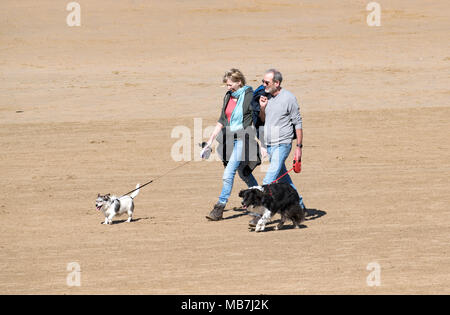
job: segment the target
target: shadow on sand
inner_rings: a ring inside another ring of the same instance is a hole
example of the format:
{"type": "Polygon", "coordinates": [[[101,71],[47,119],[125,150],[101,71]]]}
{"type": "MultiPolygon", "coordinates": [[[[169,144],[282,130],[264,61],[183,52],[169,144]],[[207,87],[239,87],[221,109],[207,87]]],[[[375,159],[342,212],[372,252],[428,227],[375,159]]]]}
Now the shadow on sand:
{"type": "MultiPolygon", "coordinates": [[[[126,219],[121,219],[123,220],[118,220],[112,221],[112,225],[125,223],[128,220],[126,219]]],[[[137,222],[143,220],[147,220],[151,219],[150,217],[146,217],[144,218],[140,218],[132,219],[131,222],[137,222]]],[[[102,221],[101,223],[102,225],[104,221],[102,221]]]]}
{"type": "MultiPolygon", "coordinates": [[[[328,213],[326,211],[313,208],[308,208],[305,215],[305,219],[304,223],[318,219],[328,213]]],[[[234,219],[243,216],[249,215],[249,211],[245,209],[237,208],[227,209],[226,208],[225,212],[231,211],[238,212],[230,216],[224,217],[223,220],[234,219]]],[[[265,231],[270,231],[275,230],[275,225],[279,223],[280,219],[274,220],[269,222],[266,226],[265,231]]],[[[288,221],[280,230],[284,230],[295,229],[295,227],[288,221]]],[[[307,226],[303,224],[299,225],[299,229],[307,228],[307,226]]],[[[254,227],[249,227],[250,230],[254,230],[254,227]]]]}

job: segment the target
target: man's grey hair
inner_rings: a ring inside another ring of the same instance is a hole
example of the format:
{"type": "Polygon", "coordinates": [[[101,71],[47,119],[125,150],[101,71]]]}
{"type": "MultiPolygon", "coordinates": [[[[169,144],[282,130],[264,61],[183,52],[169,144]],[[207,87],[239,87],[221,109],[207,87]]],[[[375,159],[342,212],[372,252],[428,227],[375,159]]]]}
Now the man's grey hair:
{"type": "Polygon", "coordinates": [[[273,81],[276,81],[280,83],[280,85],[283,79],[281,72],[277,71],[279,70],[274,69],[270,69],[265,72],[267,73],[273,73],[273,81]]]}

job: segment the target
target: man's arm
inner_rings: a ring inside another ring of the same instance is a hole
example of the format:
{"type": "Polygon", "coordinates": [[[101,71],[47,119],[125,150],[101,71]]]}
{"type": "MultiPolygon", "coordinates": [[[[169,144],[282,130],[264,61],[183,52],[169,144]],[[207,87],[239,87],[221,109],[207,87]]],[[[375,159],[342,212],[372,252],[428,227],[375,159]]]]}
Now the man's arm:
{"type": "Polygon", "coordinates": [[[259,116],[262,122],[264,123],[265,121],[265,108],[263,109],[262,107],[259,113],[259,116]]]}
{"type": "Polygon", "coordinates": [[[302,122],[302,118],[300,112],[298,103],[296,99],[294,99],[294,100],[290,105],[290,112],[291,120],[295,127],[296,137],[297,141],[296,143],[296,147],[294,155],[294,159],[297,161],[300,161],[302,156],[302,145],[303,139],[302,122]]]}
{"type": "Polygon", "coordinates": [[[262,95],[260,98],[259,103],[260,101],[260,111],[259,116],[262,122],[265,122],[265,109],[268,102],[268,98],[266,96],[262,95]]]}
{"type": "Polygon", "coordinates": [[[296,150],[295,148],[294,158],[296,161],[300,161],[302,156],[302,148],[303,134],[302,129],[297,129],[295,130],[297,138],[296,150]]]}

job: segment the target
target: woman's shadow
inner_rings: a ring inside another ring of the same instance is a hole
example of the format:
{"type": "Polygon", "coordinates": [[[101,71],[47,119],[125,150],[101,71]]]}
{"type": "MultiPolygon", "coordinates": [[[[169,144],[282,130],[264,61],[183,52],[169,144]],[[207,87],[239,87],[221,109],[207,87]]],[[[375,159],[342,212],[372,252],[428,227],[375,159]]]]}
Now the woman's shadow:
{"type": "Polygon", "coordinates": [[[239,217],[248,215],[249,213],[249,211],[245,209],[241,208],[234,207],[233,209],[225,209],[224,212],[233,211],[237,213],[230,216],[224,217],[223,216],[223,220],[225,220],[234,219],[239,217]]]}

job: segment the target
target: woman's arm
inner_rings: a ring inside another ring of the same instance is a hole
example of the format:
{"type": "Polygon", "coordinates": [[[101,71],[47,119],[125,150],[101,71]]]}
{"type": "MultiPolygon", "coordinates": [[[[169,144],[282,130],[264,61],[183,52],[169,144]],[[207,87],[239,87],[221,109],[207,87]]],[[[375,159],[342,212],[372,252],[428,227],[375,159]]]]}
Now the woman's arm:
{"type": "Polygon", "coordinates": [[[216,126],[208,141],[207,142],[208,146],[211,146],[214,140],[217,136],[224,126],[219,122],[217,122],[216,126]]]}

